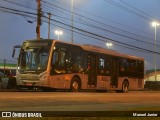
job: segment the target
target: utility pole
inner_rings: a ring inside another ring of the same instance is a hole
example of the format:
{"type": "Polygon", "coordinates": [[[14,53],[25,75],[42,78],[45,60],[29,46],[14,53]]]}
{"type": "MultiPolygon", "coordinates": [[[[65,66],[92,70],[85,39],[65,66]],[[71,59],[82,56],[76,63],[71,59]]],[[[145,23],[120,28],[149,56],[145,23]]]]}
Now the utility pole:
{"type": "Polygon", "coordinates": [[[155,39],[154,44],[154,49],[155,55],[154,53],[154,58],[155,72],[155,81],[157,81],[157,52],[156,54],[157,50],[157,46],[156,33],[157,27],[160,26],[160,23],[156,22],[152,22],[152,25],[155,29],[154,33],[155,32],[154,36],[155,34],[154,39],[155,39]]]}
{"type": "Polygon", "coordinates": [[[48,18],[48,39],[50,39],[50,25],[51,13],[46,13],[49,15],[48,18]]]}
{"type": "Polygon", "coordinates": [[[40,40],[40,32],[41,18],[41,5],[40,1],[42,0],[37,0],[37,28],[36,26],[37,39],[40,40]]]}
{"type": "Polygon", "coordinates": [[[155,25],[155,42],[153,43],[155,43],[154,47],[155,55],[155,62],[154,60],[155,64],[155,81],[157,81],[157,52],[156,54],[157,50],[156,46],[157,48],[156,43],[156,31],[157,25],[155,25]]]}

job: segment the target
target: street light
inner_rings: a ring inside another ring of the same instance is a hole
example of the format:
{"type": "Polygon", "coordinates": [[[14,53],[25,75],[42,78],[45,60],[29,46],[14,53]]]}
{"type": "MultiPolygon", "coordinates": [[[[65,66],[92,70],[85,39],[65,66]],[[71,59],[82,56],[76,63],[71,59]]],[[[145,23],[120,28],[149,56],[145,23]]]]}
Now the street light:
{"type": "Polygon", "coordinates": [[[154,38],[155,38],[154,45],[154,49],[155,55],[154,53],[154,58],[155,72],[155,81],[157,81],[157,76],[156,75],[157,69],[157,65],[156,67],[157,63],[157,61],[156,50],[157,52],[156,47],[156,30],[158,25],[159,27],[160,24],[159,23],[154,21],[153,23],[152,21],[152,26],[155,27],[155,31],[154,38]]]}
{"type": "Polygon", "coordinates": [[[71,36],[71,43],[73,43],[73,7],[74,5],[73,0],[71,0],[71,23],[72,29],[71,33],[72,31],[71,36]]]}
{"type": "Polygon", "coordinates": [[[55,33],[58,37],[58,41],[60,36],[61,35],[64,33],[62,31],[58,30],[56,30],[55,33]]]}
{"type": "Polygon", "coordinates": [[[111,47],[114,45],[111,43],[106,43],[106,45],[108,48],[108,50],[110,46],[111,47]]]}

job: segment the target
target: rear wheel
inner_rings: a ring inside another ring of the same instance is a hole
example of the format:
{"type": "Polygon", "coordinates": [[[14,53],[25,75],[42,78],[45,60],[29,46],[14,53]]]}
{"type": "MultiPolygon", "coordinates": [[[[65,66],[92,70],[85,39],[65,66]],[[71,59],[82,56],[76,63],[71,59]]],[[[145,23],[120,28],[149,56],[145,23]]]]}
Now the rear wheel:
{"type": "Polygon", "coordinates": [[[80,91],[81,83],[80,85],[80,80],[79,79],[75,77],[75,78],[72,79],[71,86],[71,90],[72,92],[76,92],[80,91]]]}
{"type": "Polygon", "coordinates": [[[129,84],[127,80],[125,80],[122,85],[122,92],[125,93],[129,91],[129,84]]]}

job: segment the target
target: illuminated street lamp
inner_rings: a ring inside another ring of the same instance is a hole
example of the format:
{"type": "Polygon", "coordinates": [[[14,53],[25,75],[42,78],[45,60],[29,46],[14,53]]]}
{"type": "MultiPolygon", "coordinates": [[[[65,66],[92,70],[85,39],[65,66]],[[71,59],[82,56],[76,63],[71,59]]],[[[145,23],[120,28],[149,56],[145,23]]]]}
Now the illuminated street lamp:
{"type": "Polygon", "coordinates": [[[58,37],[58,41],[60,36],[61,35],[64,33],[62,31],[56,30],[55,33],[58,37]]]}
{"type": "Polygon", "coordinates": [[[155,81],[157,81],[157,76],[156,75],[157,69],[157,65],[156,67],[157,63],[157,61],[156,50],[157,52],[156,47],[156,30],[158,25],[159,27],[160,24],[157,22],[152,22],[152,25],[155,29],[155,34],[154,39],[155,37],[154,45],[154,49],[155,55],[154,53],[154,58],[155,72],[155,81]]]}
{"type": "Polygon", "coordinates": [[[71,23],[72,29],[71,33],[72,31],[71,36],[71,43],[73,43],[73,10],[74,4],[73,0],[71,0],[71,23]]]}
{"type": "Polygon", "coordinates": [[[111,47],[114,45],[111,43],[106,43],[106,45],[108,48],[108,50],[110,46],[111,47]]]}

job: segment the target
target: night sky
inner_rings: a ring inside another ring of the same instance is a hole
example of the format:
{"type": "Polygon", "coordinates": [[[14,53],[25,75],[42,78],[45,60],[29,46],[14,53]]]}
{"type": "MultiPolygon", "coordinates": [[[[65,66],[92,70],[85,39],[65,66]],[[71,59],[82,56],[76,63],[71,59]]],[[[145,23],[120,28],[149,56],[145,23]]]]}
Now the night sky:
{"type": "MultiPolygon", "coordinates": [[[[74,2],[73,14],[74,24],[74,43],[79,44],[90,44],[99,46],[107,49],[106,42],[112,42],[113,46],[108,49],[110,49],[129,54],[145,58],[146,62],[146,69],[154,69],[154,28],[151,24],[152,21],[159,21],[160,15],[160,0],[73,0],[74,2]]],[[[37,5],[36,0],[0,0],[0,59],[12,59],[12,50],[14,45],[19,45],[25,40],[32,39],[36,39],[36,17],[36,13],[37,5]],[[33,23],[26,22],[31,20],[33,23]]],[[[60,36],[60,40],[68,42],[71,42],[71,0],[41,0],[41,6],[43,13],[42,23],[41,28],[41,38],[48,38],[48,24],[47,13],[52,13],[51,22],[51,39],[57,39],[57,35],[53,32],[58,29],[63,31],[63,35],[60,36]]],[[[157,26],[157,68],[160,68],[160,27],[157,26]]]]}

